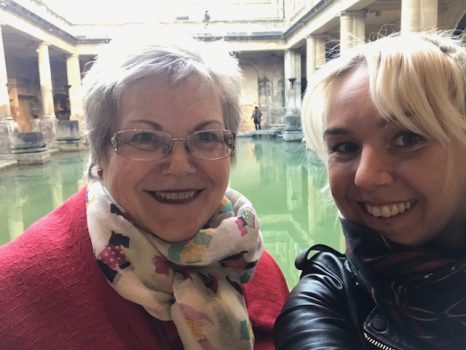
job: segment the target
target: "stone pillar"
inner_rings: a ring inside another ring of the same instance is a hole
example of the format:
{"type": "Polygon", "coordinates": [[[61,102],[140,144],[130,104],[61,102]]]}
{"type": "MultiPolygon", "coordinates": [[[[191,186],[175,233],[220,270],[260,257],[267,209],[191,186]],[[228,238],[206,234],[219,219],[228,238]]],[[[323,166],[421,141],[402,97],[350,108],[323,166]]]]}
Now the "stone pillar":
{"type": "Polygon", "coordinates": [[[325,63],[326,59],[325,52],[326,52],[325,43],[325,38],[321,35],[309,35],[306,40],[306,63],[307,81],[309,82],[313,73],[322,65],[325,63]]]}
{"type": "Polygon", "coordinates": [[[344,54],[347,50],[361,43],[365,43],[365,21],[367,10],[360,10],[354,11],[348,10],[350,11],[345,11],[340,14],[340,54],[344,54]]]}
{"type": "Polygon", "coordinates": [[[49,48],[48,44],[43,42],[39,46],[37,51],[38,53],[38,58],[40,85],[42,105],[42,114],[40,122],[40,129],[44,136],[45,141],[49,149],[55,149],[56,129],[57,120],[54,111],[53,91],[51,69],[49,55],[49,48]]]}
{"type": "Polygon", "coordinates": [[[52,79],[49,52],[48,44],[43,42],[39,46],[37,51],[38,53],[38,58],[40,85],[41,97],[42,101],[43,117],[51,117],[55,118],[54,111],[52,79]]]}
{"type": "Polygon", "coordinates": [[[0,23],[0,159],[8,159],[12,160],[15,158],[11,151],[12,138],[17,131],[17,125],[13,119],[11,113],[11,109],[8,88],[8,80],[5,56],[2,33],[2,26],[0,23]]]}
{"type": "Polygon", "coordinates": [[[301,55],[297,52],[293,50],[285,50],[284,63],[285,87],[285,100],[286,108],[300,109],[301,103],[301,55]]]}
{"type": "Polygon", "coordinates": [[[303,137],[300,120],[301,94],[301,57],[299,53],[293,50],[285,50],[284,64],[285,86],[285,128],[283,134],[283,139],[286,141],[301,141],[303,137]]]}
{"type": "Polygon", "coordinates": [[[26,116],[21,114],[19,98],[19,91],[18,87],[17,80],[12,78],[8,78],[8,90],[10,106],[11,115],[17,126],[19,130],[23,132],[31,131],[33,126],[30,119],[26,116]]]}
{"type": "Polygon", "coordinates": [[[431,30],[437,29],[438,25],[438,0],[402,0],[401,11],[401,32],[407,32],[431,30]]]}
{"type": "Polygon", "coordinates": [[[83,106],[82,101],[80,96],[81,82],[81,73],[80,68],[79,57],[76,53],[67,58],[66,64],[67,70],[67,79],[69,88],[68,93],[69,93],[70,109],[70,120],[78,120],[80,126],[82,126],[83,120],[83,106]]]}

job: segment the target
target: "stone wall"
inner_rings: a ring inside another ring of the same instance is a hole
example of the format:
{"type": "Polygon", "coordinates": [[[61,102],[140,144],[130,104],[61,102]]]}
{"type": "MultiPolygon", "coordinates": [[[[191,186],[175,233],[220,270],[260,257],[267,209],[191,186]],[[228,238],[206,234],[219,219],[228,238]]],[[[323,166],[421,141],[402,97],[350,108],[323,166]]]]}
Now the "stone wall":
{"type": "Polygon", "coordinates": [[[242,131],[254,130],[254,125],[251,119],[251,115],[253,110],[256,105],[263,111],[262,122],[263,127],[266,128],[273,124],[283,123],[283,111],[285,102],[284,93],[284,79],[283,56],[277,55],[272,53],[260,54],[262,55],[240,57],[240,65],[243,72],[243,83],[241,101],[243,112],[243,119],[245,119],[242,124],[245,128],[242,131]]]}

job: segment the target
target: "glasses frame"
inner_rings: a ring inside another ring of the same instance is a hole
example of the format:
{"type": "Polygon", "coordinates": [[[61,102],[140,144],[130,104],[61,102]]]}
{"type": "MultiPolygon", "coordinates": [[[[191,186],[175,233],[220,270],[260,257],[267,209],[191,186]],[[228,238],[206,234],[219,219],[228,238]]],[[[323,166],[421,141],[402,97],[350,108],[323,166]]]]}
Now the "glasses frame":
{"type": "Polygon", "coordinates": [[[172,150],[174,142],[183,142],[186,150],[192,158],[203,160],[218,160],[230,157],[234,155],[236,151],[236,135],[233,131],[225,129],[211,129],[195,131],[185,137],[175,137],[165,132],[160,130],[138,129],[125,129],[114,132],[110,140],[113,149],[117,154],[134,160],[145,161],[163,160],[169,156],[172,150]],[[121,153],[118,150],[121,146],[118,141],[118,135],[128,132],[138,132],[136,131],[145,132],[155,132],[164,134],[170,137],[169,143],[163,144],[163,150],[164,156],[159,159],[144,159],[132,157],[121,153]],[[196,157],[193,153],[191,147],[190,140],[193,135],[204,132],[211,132],[213,131],[222,131],[225,142],[225,146],[230,149],[230,153],[222,157],[210,158],[206,158],[196,157]],[[231,143],[227,143],[228,139],[231,143]]]}

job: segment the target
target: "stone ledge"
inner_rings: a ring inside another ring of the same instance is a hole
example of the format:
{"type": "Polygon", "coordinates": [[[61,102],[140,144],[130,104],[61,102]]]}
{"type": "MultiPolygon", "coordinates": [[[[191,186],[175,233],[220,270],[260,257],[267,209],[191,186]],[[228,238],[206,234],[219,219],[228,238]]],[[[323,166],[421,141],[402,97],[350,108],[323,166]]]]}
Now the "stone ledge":
{"type": "Polygon", "coordinates": [[[84,144],[81,142],[76,142],[72,143],[68,142],[57,142],[57,144],[59,151],[65,152],[69,152],[80,151],[88,149],[88,146],[84,144]]]}
{"type": "Polygon", "coordinates": [[[24,165],[43,164],[49,162],[51,159],[51,152],[47,150],[41,152],[27,153],[16,154],[17,161],[19,165],[24,165]]]}
{"type": "Polygon", "coordinates": [[[1,159],[0,157],[0,171],[3,170],[8,169],[14,167],[18,165],[18,163],[16,159],[12,160],[13,159],[1,159]]]}
{"type": "Polygon", "coordinates": [[[257,137],[259,136],[276,137],[278,133],[279,134],[280,131],[276,129],[264,129],[260,130],[255,130],[244,132],[242,132],[238,133],[237,137],[257,137]]]}

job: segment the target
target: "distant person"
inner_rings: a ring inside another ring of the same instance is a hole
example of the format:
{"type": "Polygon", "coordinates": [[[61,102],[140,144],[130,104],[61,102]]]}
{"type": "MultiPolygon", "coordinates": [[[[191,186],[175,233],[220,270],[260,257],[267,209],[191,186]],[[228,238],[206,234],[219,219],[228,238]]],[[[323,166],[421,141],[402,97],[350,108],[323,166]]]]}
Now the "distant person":
{"type": "Polygon", "coordinates": [[[255,127],[255,130],[261,130],[261,123],[262,113],[260,109],[256,106],[255,105],[251,118],[253,119],[255,127]]]}
{"type": "Polygon", "coordinates": [[[207,27],[210,21],[211,17],[208,12],[208,10],[206,10],[204,14],[203,22],[205,27],[207,27]]]}
{"type": "Polygon", "coordinates": [[[401,33],[369,42],[326,64],[315,73],[310,81],[303,101],[302,118],[307,145],[320,155],[326,165],[329,187],[338,211],[346,244],[345,255],[323,245],[313,246],[301,254],[295,264],[303,271],[299,283],[293,290],[275,326],[276,350],[313,349],[352,350],[386,349],[435,350],[439,349],[466,350],[466,47],[460,38],[440,33],[401,33]]]}
{"type": "Polygon", "coordinates": [[[219,43],[206,43],[160,30],[153,30],[143,40],[140,32],[112,41],[97,58],[83,80],[84,109],[91,153],[87,185],[58,208],[34,224],[16,239],[0,248],[0,349],[29,349],[159,349],[164,350],[199,349],[273,349],[272,327],[288,293],[285,278],[273,258],[265,251],[255,210],[249,200],[228,186],[230,170],[235,156],[235,137],[240,120],[240,74],[237,60],[219,43]]]}

